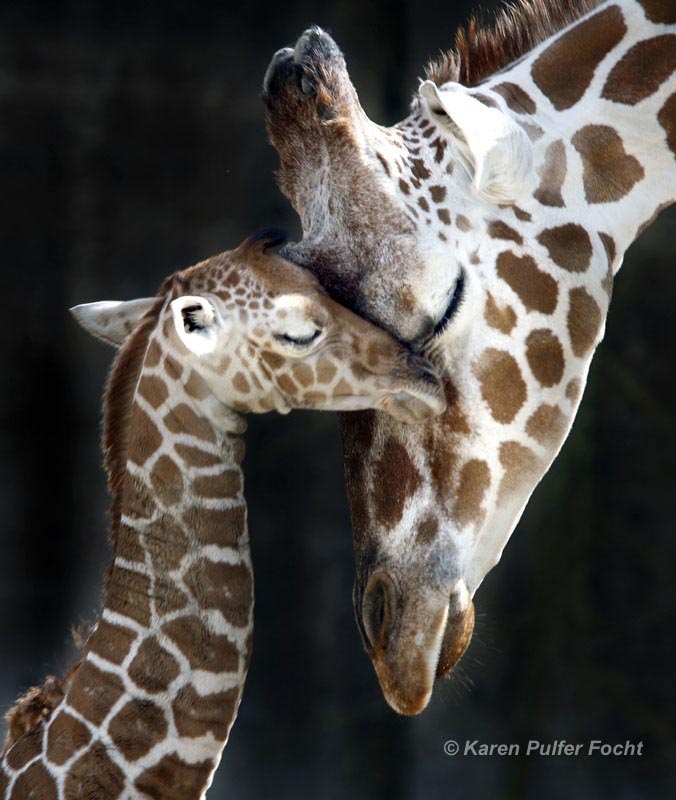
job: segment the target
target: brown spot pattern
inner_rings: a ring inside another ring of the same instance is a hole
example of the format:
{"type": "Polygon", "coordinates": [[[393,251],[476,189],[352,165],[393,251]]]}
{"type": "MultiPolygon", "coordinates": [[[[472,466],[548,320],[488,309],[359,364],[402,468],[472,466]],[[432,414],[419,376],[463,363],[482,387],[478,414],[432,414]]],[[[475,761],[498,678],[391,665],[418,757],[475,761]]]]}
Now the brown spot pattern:
{"type": "Polygon", "coordinates": [[[612,69],[603,88],[602,97],[615,102],[633,106],[657,91],[659,87],[676,69],[676,34],[666,34],[642,41],[632,47],[612,69]]]}
{"type": "Polygon", "coordinates": [[[526,340],[526,356],[532,373],[542,386],[550,387],[559,383],[563,375],[564,367],[564,360],[563,349],[557,337],[548,329],[536,329],[531,332],[526,340]]]}
{"type": "Polygon", "coordinates": [[[183,494],[183,480],[181,472],[171,458],[166,455],[161,455],[157,460],[154,465],[150,476],[153,489],[156,497],[160,502],[166,506],[172,506],[179,503],[183,494]]]}
{"type": "Polygon", "coordinates": [[[676,157],[676,92],[667,99],[667,100],[661,109],[658,113],[658,120],[660,124],[665,131],[668,145],[672,152],[676,157]]]}
{"type": "Polygon", "coordinates": [[[179,380],[182,375],[182,368],[180,364],[170,355],[166,355],[164,362],[164,366],[165,370],[169,377],[175,380],[179,380]]]}
{"type": "Polygon", "coordinates": [[[136,636],[135,632],[122,626],[110,623],[104,620],[99,620],[89,643],[91,651],[114,664],[120,665],[126,657],[136,636]]]}
{"type": "Polygon", "coordinates": [[[70,767],[64,785],[65,796],[70,800],[117,800],[124,788],[124,775],[118,766],[112,761],[107,753],[106,748],[101,742],[97,741],[70,767]]]}
{"type": "Polygon", "coordinates": [[[437,215],[439,219],[443,224],[447,225],[451,224],[450,212],[446,209],[437,209],[437,215]]]}
{"type": "Polygon", "coordinates": [[[23,736],[8,750],[6,757],[7,764],[14,770],[19,770],[41,753],[43,732],[41,728],[23,736]]]}
{"type": "Polygon", "coordinates": [[[120,524],[116,534],[116,550],[117,554],[128,561],[135,562],[144,563],[145,559],[145,551],[141,545],[138,533],[134,528],[124,524],[120,524]]]}
{"type": "Polygon", "coordinates": [[[202,400],[208,396],[209,391],[205,382],[194,370],[191,370],[187,381],[184,386],[185,389],[188,394],[195,399],[202,400]]]}
{"type": "Polygon", "coordinates": [[[472,226],[468,218],[464,215],[458,214],[456,218],[456,223],[459,229],[464,232],[471,230],[472,226]]]}
{"type": "Polygon", "coordinates": [[[483,354],[479,363],[475,369],[475,373],[480,381],[482,397],[489,407],[492,415],[496,421],[506,424],[512,421],[525,402],[527,395],[527,388],[516,360],[507,352],[495,349],[489,347],[483,354]]]}
{"type": "Polygon", "coordinates": [[[150,623],[150,605],[149,601],[150,581],[148,577],[136,571],[114,565],[110,571],[105,593],[105,607],[112,611],[130,618],[147,627],[150,623]]]}
{"type": "Polygon", "coordinates": [[[416,535],[416,541],[424,545],[429,545],[436,539],[439,528],[439,522],[437,518],[433,516],[429,516],[418,523],[416,535]]]}
{"type": "Polygon", "coordinates": [[[238,627],[243,627],[248,623],[250,610],[253,602],[253,585],[251,572],[247,565],[215,562],[202,558],[195,562],[186,573],[184,580],[185,584],[192,593],[201,608],[211,608],[219,610],[227,621],[238,627]]]}
{"type": "Polygon", "coordinates": [[[147,367],[154,367],[158,365],[160,361],[162,353],[161,349],[156,339],[153,339],[148,345],[144,360],[144,365],[147,367]]]}
{"type": "Polygon", "coordinates": [[[490,292],[488,292],[484,313],[484,317],[488,325],[499,330],[505,334],[509,334],[515,325],[517,318],[516,313],[512,307],[507,304],[503,309],[498,306],[490,292]]]}
{"type": "Polygon", "coordinates": [[[239,392],[244,394],[248,394],[250,392],[251,388],[249,383],[245,376],[242,372],[237,372],[232,380],[232,384],[235,389],[239,392]]]}
{"type": "Polygon", "coordinates": [[[200,796],[213,770],[213,763],[209,760],[192,764],[186,763],[176,755],[172,754],[163,757],[157,764],[143,772],[135,782],[133,786],[145,795],[156,800],[183,800],[187,797],[200,796]]]}
{"type": "Polygon", "coordinates": [[[527,434],[540,444],[544,446],[558,444],[562,439],[566,431],[567,420],[557,405],[541,404],[527,421],[526,430],[527,434]]]}
{"type": "Polygon", "coordinates": [[[166,573],[178,568],[188,549],[188,540],[183,530],[170,515],[165,514],[157,519],[157,524],[144,532],[144,546],[151,558],[153,566],[161,573],[166,573]]]}
{"type": "Polygon", "coordinates": [[[497,275],[506,282],[519,297],[528,311],[534,310],[547,314],[553,313],[556,307],[558,294],[558,288],[555,280],[548,274],[538,269],[535,261],[529,254],[519,257],[510,251],[505,251],[499,254],[497,261],[497,275]]]}
{"type": "Polygon", "coordinates": [[[374,466],[375,474],[374,481],[377,489],[374,498],[376,518],[379,523],[389,528],[393,527],[401,520],[407,498],[411,496],[421,484],[422,480],[420,473],[413,463],[405,447],[393,437],[389,437],[385,443],[382,454],[374,466]]]}
{"type": "Polygon", "coordinates": [[[644,9],[647,17],[651,22],[670,24],[676,23],[676,9],[673,4],[672,0],[640,0],[640,3],[644,9]]]}
{"type": "Polygon", "coordinates": [[[580,379],[576,378],[570,381],[567,385],[565,394],[568,399],[573,403],[579,398],[581,391],[581,383],[580,379]]]}
{"type": "Polygon", "coordinates": [[[519,85],[509,82],[503,82],[491,88],[503,97],[507,105],[511,110],[521,114],[533,114],[537,110],[537,106],[531,97],[519,85]]]}
{"type": "Polygon", "coordinates": [[[434,185],[430,187],[430,194],[434,203],[438,204],[444,202],[447,192],[446,187],[438,185],[434,185]]]}
{"type": "Polygon", "coordinates": [[[168,727],[163,711],[150,700],[135,698],[126,703],[118,712],[109,723],[108,730],[114,744],[126,760],[135,761],[147,753],[157,744],[165,738],[168,727]]]}
{"type": "Polygon", "coordinates": [[[196,493],[203,498],[234,498],[243,491],[242,474],[238,469],[228,469],[218,474],[206,476],[199,476],[195,478],[193,483],[196,493]]]}
{"type": "Polygon", "coordinates": [[[209,671],[216,673],[237,671],[239,664],[239,656],[237,648],[226,636],[212,633],[197,616],[192,615],[177,618],[163,625],[161,630],[172,639],[187,659],[192,669],[209,671]]]}
{"type": "Polygon", "coordinates": [[[166,691],[174,679],[178,676],[180,669],[173,655],[160,645],[155,636],[150,636],[143,641],[129,667],[129,676],[135,684],[150,694],[166,691]]]}
{"type": "Polygon", "coordinates": [[[573,145],[580,154],[583,164],[583,182],[586,200],[591,204],[613,202],[623,198],[644,176],[644,169],[635,157],[626,153],[621,137],[612,127],[604,125],[586,125],[572,136],[573,145]]]}
{"type": "Polygon", "coordinates": [[[234,688],[225,692],[210,694],[202,696],[191,686],[186,686],[181,689],[172,703],[172,707],[177,730],[180,736],[191,737],[198,737],[206,735],[211,732],[217,740],[225,741],[237,707],[239,696],[239,690],[234,688]]]}
{"type": "Polygon", "coordinates": [[[571,289],[569,296],[569,307],[567,321],[572,350],[576,356],[581,357],[585,355],[595,343],[601,326],[602,318],[601,310],[592,296],[584,288],[580,287],[571,289]]]}
{"type": "Polygon", "coordinates": [[[16,779],[12,792],[12,800],[57,800],[58,795],[55,781],[44,766],[38,762],[33,764],[23,773],[16,779]]]}
{"type": "Polygon", "coordinates": [[[616,253],[616,246],[613,238],[609,235],[601,231],[599,235],[605,250],[608,262],[606,275],[602,281],[602,287],[610,299],[612,294],[613,282],[613,269],[616,253]]]}
{"type": "Polygon", "coordinates": [[[453,516],[458,525],[462,527],[469,524],[480,522],[485,513],[482,508],[483,501],[490,484],[490,471],[487,463],[482,460],[472,459],[463,465],[461,469],[456,501],[454,505],[453,516]]]}
{"type": "Polygon", "coordinates": [[[246,511],[244,506],[240,505],[229,508],[221,509],[192,508],[183,515],[184,522],[194,534],[202,545],[231,546],[238,543],[246,529],[246,511]]]}
{"type": "Polygon", "coordinates": [[[579,224],[571,223],[543,230],[537,237],[537,241],[546,248],[552,261],[565,270],[578,273],[585,272],[590,265],[593,250],[591,240],[586,230],[579,224]]]}
{"type": "Polygon", "coordinates": [[[519,232],[501,220],[493,220],[488,223],[488,233],[492,238],[512,241],[518,244],[522,244],[523,240],[519,232]]]}
{"type": "Polygon", "coordinates": [[[213,443],[216,441],[216,436],[209,422],[203,417],[197,415],[193,409],[185,403],[180,403],[168,412],[164,419],[164,423],[169,431],[173,433],[187,432],[192,435],[205,441],[213,443]]]}
{"type": "Polygon", "coordinates": [[[94,725],[100,725],[111,709],[124,692],[124,687],[120,679],[114,674],[100,670],[89,661],[85,660],[80,665],[73,679],[68,695],[68,702],[71,707],[94,725]]]}
{"type": "Polygon", "coordinates": [[[211,467],[221,463],[222,459],[219,455],[205,451],[199,448],[193,446],[182,444],[175,444],[175,451],[189,467],[199,468],[211,467]]]}
{"type": "Polygon", "coordinates": [[[152,407],[156,409],[165,402],[168,396],[168,390],[164,381],[156,376],[148,375],[144,375],[141,379],[138,386],[138,392],[152,407]]]}
{"type": "Polygon", "coordinates": [[[526,486],[534,484],[539,476],[541,468],[540,461],[532,450],[513,440],[500,444],[499,455],[500,462],[505,471],[501,480],[498,492],[498,503],[504,502],[510,496],[521,493],[526,486]]]}
{"type": "Polygon", "coordinates": [[[317,381],[321,384],[329,384],[333,379],[337,373],[337,369],[333,362],[326,358],[320,358],[317,367],[317,381]]]}
{"type": "Polygon", "coordinates": [[[533,65],[531,72],[534,81],[538,87],[558,111],[570,108],[582,98],[592,79],[597,67],[611,50],[620,43],[626,32],[626,28],[622,13],[617,6],[613,6],[577,24],[553,42],[537,59],[533,65]]]}
{"type": "Polygon", "coordinates": [[[301,387],[308,388],[313,383],[314,377],[312,369],[309,365],[301,363],[294,365],[292,370],[294,378],[301,387]]]}
{"type": "Polygon", "coordinates": [[[133,424],[129,444],[128,456],[131,461],[141,467],[151,455],[152,456],[162,444],[162,438],[155,425],[147,414],[135,403],[132,410],[133,418],[133,424]]]}
{"type": "Polygon", "coordinates": [[[561,193],[567,170],[567,158],[565,145],[560,139],[549,144],[545,152],[544,162],[537,170],[540,179],[540,183],[534,194],[535,199],[542,205],[553,207],[564,207],[564,201],[561,193]]]}

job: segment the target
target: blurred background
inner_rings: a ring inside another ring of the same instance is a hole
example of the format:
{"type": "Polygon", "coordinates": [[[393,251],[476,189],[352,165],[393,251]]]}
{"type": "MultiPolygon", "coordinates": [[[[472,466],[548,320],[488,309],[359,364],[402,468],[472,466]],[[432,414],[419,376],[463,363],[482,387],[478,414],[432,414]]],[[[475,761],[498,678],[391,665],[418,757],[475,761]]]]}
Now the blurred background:
{"type": "MultiPolygon", "coordinates": [[[[351,602],[353,559],[336,420],[330,413],[251,418],[246,469],[256,587],[255,652],[241,710],[209,799],[334,798],[404,800],[446,798],[663,798],[676,796],[676,586],[676,319],[676,209],[670,209],[631,248],[618,281],[606,331],[574,430],[555,466],[536,492],[503,558],[477,594],[477,632],[457,676],[438,688],[429,708],[418,719],[399,718],[386,706],[356,629],[351,602]],[[643,757],[517,758],[449,758],[442,750],[447,739],[526,744],[529,739],[584,741],[644,741],[643,757]]],[[[342,47],[365,109],[377,122],[392,123],[403,117],[426,58],[451,44],[453,29],[470,14],[474,3],[427,0],[423,9],[411,0],[269,2],[250,0],[231,10],[222,2],[102,2],[25,0],[0,4],[0,164],[4,339],[0,359],[3,388],[0,397],[0,707],[6,712],[18,692],[67,666],[72,655],[68,626],[94,619],[106,559],[106,490],[98,441],[100,397],[112,352],[77,329],[66,310],[78,302],[152,295],[165,275],[237,244],[257,226],[282,225],[297,239],[298,220],[275,186],[276,155],[266,141],[259,90],[269,57],[314,22],[330,29],[342,47]]]]}

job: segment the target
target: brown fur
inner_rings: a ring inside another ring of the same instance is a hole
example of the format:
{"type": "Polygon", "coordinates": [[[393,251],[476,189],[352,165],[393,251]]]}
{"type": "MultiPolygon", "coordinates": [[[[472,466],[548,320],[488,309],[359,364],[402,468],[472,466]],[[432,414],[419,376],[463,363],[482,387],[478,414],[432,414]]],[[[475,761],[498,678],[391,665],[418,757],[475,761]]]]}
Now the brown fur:
{"type": "Polygon", "coordinates": [[[475,17],[470,20],[466,28],[460,28],[456,33],[454,50],[444,52],[426,66],[426,76],[440,86],[450,81],[458,82],[468,86],[475,86],[496,72],[506,67],[523,56],[548,38],[599,6],[602,0],[516,0],[516,2],[495,13],[492,23],[485,24],[483,20],[475,17]]]}
{"type": "Polygon", "coordinates": [[[37,730],[51,717],[53,711],[62,701],[64,694],[60,681],[55,676],[48,676],[42,686],[34,686],[29,689],[19,698],[14,706],[6,715],[8,726],[8,731],[3,749],[3,753],[22,737],[27,734],[37,730]]]}
{"type": "Polygon", "coordinates": [[[121,514],[123,488],[126,471],[126,463],[129,446],[129,433],[132,402],[151,331],[155,327],[158,317],[174,279],[173,275],[163,282],[156,302],[143,318],[119,352],[113,365],[106,387],[104,399],[104,417],[102,441],[105,467],[108,474],[109,485],[112,501],[110,510],[111,524],[111,539],[114,547],[121,514]]]}

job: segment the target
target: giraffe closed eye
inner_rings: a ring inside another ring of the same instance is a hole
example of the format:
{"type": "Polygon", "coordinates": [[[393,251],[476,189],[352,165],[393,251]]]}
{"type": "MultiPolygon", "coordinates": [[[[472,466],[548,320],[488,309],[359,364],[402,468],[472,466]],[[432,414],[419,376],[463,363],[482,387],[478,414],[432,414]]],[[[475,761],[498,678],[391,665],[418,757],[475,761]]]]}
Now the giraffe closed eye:
{"type": "Polygon", "coordinates": [[[435,338],[443,333],[447,327],[449,323],[456,313],[464,298],[465,292],[465,270],[461,269],[448,305],[444,313],[435,326],[431,338],[435,338]]]}
{"type": "Polygon", "coordinates": [[[315,342],[322,335],[322,330],[316,328],[313,332],[305,336],[293,336],[289,334],[274,334],[274,338],[283,344],[289,344],[298,348],[304,348],[315,342]]]}

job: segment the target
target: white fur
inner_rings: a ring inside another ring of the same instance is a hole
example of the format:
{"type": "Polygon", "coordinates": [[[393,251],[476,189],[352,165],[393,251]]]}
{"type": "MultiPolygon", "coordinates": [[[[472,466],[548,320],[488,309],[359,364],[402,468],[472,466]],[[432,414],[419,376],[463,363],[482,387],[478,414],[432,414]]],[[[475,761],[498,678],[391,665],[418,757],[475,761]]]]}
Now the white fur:
{"type": "Polygon", "coordinates": [[[447,83],[441,90],[431,81],[424,81],[420,87],[420,93],[426,103],[429,115],[435,123],[455,144],[460,163],[467,171],[472,181],[472,187],[479,197],[496,204],[515,203],[528,196],[533,187],[533,151],[531,143],[525,131],[507,115],[495,108],[488,107],[467,93],[466,89],[459,84],[447,83]]]}
{"type": "Polygon", "coordinates": [[[153,305],[155,297],[123,301],[103,301],[77,305],[70,309],[71,314],[82,327],[97,338],[115,347],[120,347],[142,317],[153,305]]]}

